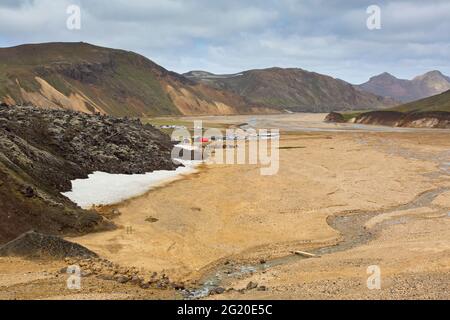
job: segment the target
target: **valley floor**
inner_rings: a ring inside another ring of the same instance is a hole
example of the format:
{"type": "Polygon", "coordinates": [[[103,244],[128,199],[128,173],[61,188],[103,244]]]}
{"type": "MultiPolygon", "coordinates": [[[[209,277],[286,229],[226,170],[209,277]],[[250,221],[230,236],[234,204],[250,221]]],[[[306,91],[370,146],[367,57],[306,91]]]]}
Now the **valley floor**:
{"type": "MultiPolygon", "coordinates": [[[[225,266],[241,267],[263,265],[252,272],[235,275],[231,272],[217,285],[228,290],[223,294],[208,297],[217,299],[372,299],[450,298],[450,134],[439,131],[352,131],[301,132],[295,129],[282,132],[279,174],[272,176],[261,176],[258,165],[206,165],[199,172],[108,209],[117,209],[121,214],[113,220],[120,227],[116,230],[69,239],[85,246],[111,261],[126,266],[133,266],[142,270],[167,274],[172,279],[195,288],[225,266]],[[367,267],[377,265],[381,271],[381,290],[368,290],[367,285],[367,267]],[[290,259],[291,252],[296,250],[320,252],[321,258],[303,259],[290,259]],[[344,216],[342,225],[337,230],[329,220],[336,215],[344,216]],[[355,217],[361,229],[355,231],[356,225],[345,223],[345,216],[355,217]],[[250,281],[258,284],[259,289],[246,288],[250,281]],[[270,261],[282,261],[271,266],[270,261]],[[322,251],[317,248],[332,247],[322,251]]],[[[123,299],[181,298],[180,294],[170,290],[147,290],[89,277],[84,290],[75,293],[65,289],[66,276],[57,272],[63,265],[14,259],[0,259],[0,298],[100,298],[123,299]]],[[[240,124],[248,121],[237,117],[228,121],[240,124]]],[[[317,120],[313,117],[304,121],[317,120]]]]}

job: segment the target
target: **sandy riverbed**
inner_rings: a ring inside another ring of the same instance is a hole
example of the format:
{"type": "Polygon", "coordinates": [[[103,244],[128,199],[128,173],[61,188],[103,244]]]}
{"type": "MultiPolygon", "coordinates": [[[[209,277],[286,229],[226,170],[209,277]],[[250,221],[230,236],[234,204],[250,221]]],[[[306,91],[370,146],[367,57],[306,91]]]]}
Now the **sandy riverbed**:
{"type": "Polygon", "coordinates": [[[112,232],[88,235],[75,240],[113,261],[132,264],[137,267],[160,271],[164,270],[174,277],[192,277],[196,272],[220,259],[257,249],[261,258],[299,248],[305,241],[324,242],[337,240],[338,234],[326,224],[326,217],[331,214],[348,210],[365,210],[390,206],[410,200],[417,194],[433,187],[426,178],[417,173],[435,170],[432,163],[414,161],[386,154],[360,144],[350,135],[336,135],[332,137],[324,134],[289,136],[282,140],[281,147],[302,147],[298,149],[280,149],[280,172],[274,176],[261,176],[258,166],[208,166],[197,174],[154,191],[144,196],[124,203],[117,207],[122,214],[115,222],[124,228],[112,232]],[[150,223],[145,220],[150,217],[157,218],[158,222],[150,223]],[[127,234],[125,229],[131,225],[133,233],[127,234]]]}
{"type": "MultiPolygon", "coordinates": [[[[448,134],[437,132],[300,132],[291,131],[282,134],[279,173],[273,176],[261,176],[258,165],[206,165],[197,173],[134,199],[126,201],[116,207],[122,214],[113,221],[119,226],[118,230],[70,239],[88,247],[104,257],[120,264],[168,274],[170,278],[178,280],[198,279],[211,268],[228,260],[249,263],[287,255],[292,250],[311,250],[316,247],[337,243],[342,238],[339,233],[328,225],[327,217],[339,213],[357,211],[372,211],[395,207],[412,201],[423,192],[450,185],[449,175],[441,174],[440,167],[448,155],[450,140],[448,134]]],[[[287,298],[292,299],[315,298],[429,298],[450,298],[445,281],[449,279],[450,249],[449,217],[442,212],[450,211],[448,191],[423,208],[413,208],[411,212],[397,212],[368,222],[367,228],[377,228],[380,222],[393,221],[384,224],[370,242],[352,249],[280,266],[239,279],[231,279],[225,286],[237,289],[243,288],[251,280],[267,287],[267,291],[248,290],[244,294],[233,291],[215,298],[287,298]],[[378,264],[386,277],[381,291],[369,291],[365,284],[367,266],[378,264]],[[398,220],[405,215],[409,219],[398,220]]],[[[234,118],[229,120],[239,124],[249,119],[234,118]]]]}

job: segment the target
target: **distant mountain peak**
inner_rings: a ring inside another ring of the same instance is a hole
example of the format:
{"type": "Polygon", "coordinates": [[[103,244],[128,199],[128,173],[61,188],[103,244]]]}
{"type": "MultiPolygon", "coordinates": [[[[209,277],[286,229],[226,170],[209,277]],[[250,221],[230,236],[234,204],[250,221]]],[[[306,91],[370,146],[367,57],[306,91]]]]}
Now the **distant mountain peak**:
{"type": "Polygon", "coordinates": [[[389,73],[385,72],[379,75],[373,77],[367,82],[357,87],[361,89],[381,96],[388,97],[405,102],[409,102],[420,99],[439,94],[450,89],[450,79],[444,75],[438,70],[434,70],[416,77],[412,80],[399,79],[389,73]]]}
{"type": "Polygon", "coordinates": [[[383,76],[396,77],[394,76],[388,72],[384,72],[382,73],[378,76],[383,76]]]}
{"type": "Polygon", "coordinates": [[[380,74],[372,77],[369,79],[373,81],[373,80],[388,79],[399,79],[397,78],[391,74],[387,72],[384,72],[380,74]]]}
{"type": "Polygon", "coordinates": [[[444,75],[441,71],[437,70],[432,70],[434,71],[430,71],[422,75],[418,76],[413,79],[413,81],[415,80],[434,79],[443,79],[447,81],[450,79],[444,75]]]}
{"type": "Polygon", "coordinates": [[[444,76],[442,72],[438,70],[433,70],[424,74],[427,75],[437,75],[444,76]]]}

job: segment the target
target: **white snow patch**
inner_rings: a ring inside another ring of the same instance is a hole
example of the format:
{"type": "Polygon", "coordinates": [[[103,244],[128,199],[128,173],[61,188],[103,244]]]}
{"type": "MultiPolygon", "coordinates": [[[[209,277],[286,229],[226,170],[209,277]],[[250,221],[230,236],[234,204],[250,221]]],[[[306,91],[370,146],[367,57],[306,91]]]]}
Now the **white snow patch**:
{"type": "Polygon", "coordinates": [[[170,171],[166,170],[155,171],[150,173],[129,175],[121,174],[111,174],[103,172],[95,172],[89,175],[87,179],[78,179],[72,181],[72,191],[61,193],[82,208],[88,209],[95,205],[107,205],[119,203],[130,198],[144,194],[154,188],[179,179],[184,175],[196,172],[195,167],[201,163],[201,161],[182,161],[178,161],[186,166],[179,167],[175,170],[170,171]]]}

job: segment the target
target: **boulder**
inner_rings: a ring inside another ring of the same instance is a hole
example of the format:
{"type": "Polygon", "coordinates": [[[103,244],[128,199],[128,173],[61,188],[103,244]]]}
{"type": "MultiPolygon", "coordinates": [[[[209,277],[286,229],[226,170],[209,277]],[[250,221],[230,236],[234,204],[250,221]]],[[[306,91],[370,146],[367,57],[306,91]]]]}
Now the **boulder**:
{"type": "Polygon", "coordinates": [[[246,287],[246,290],[252,290],[257,288],[258,287],[258,283],[252,282],[252,281],[248,283],[246,287]]]}
{"type": "Polygon", "coordinates": [[[257,291],[267,291],[267,287],[265,286],[259,286],[257,289],[257,291]]]}
{"type": "Polygon", "coordinates": [[[131,280],[129,276],[124,275],[120,275],[116,277],[116,281],[121,284],[124,284],[130,281],[131,280]]]}
{"type": "Polygon", "coordinates": [[[212,289],[210,292],[211,295],[218,295],[222,294],[226,291],[225,288],[221,287],[217,287],[217,288],[212,289]]]}

